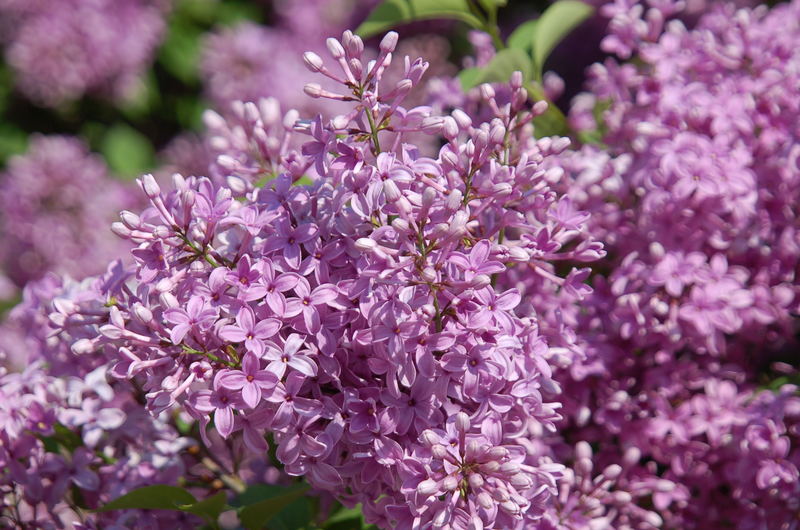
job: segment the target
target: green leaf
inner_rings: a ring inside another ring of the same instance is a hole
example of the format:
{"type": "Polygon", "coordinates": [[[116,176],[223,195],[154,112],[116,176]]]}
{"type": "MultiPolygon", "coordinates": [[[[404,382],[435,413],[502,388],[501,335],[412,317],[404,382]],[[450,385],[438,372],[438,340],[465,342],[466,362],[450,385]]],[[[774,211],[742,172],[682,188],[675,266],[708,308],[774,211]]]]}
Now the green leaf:
{"type": "Polygon", "coordinates": [[[269,487],[261,487],[257,490],[250,488],[240,496],[239,502],[246,504],[239,513],[241,524],[248,530],[262,528],[272,521],[281,513],[291,507],[294,502],[302,497],[309,487],[306,483],[289,488],[269,487]],[[246,501],[266,494],[268,497],[252,504],[246,501]]]}
{"type": "Polygon", "coordinates": [[[467,69],[461,72],[459,76],[462,87],[465,91],[483,83],[500,82],[508,82],[511,76],[514,71],[521,71],[525,80],[529,79],[530,71],[530,59],[524,51],[514,48],[508,48],[498,52],[492,60],[485,67],[467,69]]]}
{"type": "Polygon", "coordinates": [[[11,156],[24,153],[27,147],[28,136],[24,131],[9,123],[0,123],[0,166],[11,156]]]}
{"type": "Polygon", "coordinates": [[[488,11],[492,11],[500,7],[506,6],[509,0],[478,0],[483,8],[488,11]]]}
{"type": "Polygon", "coordinates": [[[122,176],[129,177],[137,176],[153,167],[155,163],[155,155],[153,146],[145,136],[128,125],[120,123],[111,127],[104,135],[100,150],[109,165],[114,172],[122,176]]]}
{"type": "Polygon", "coordinates": [[[159,50],[158,61],[168,72],[184,83],[191,85],[197,84],[199,80],[198,66],[203,29],[187,20],[178,18],[170,23],[169,31],[164,43],[159,50]]]}
{"type": "Polygon", "coordinates": [[[96,511],[102,512],[125,509],[157,509],[180,510],[179,506],[183,505],[196,504],[197,502],[194,496],[184,489],[179,487],[163,485],[154,485],[136,489],[116,499],[111,501],[96,511]]]}
{"type": "Polygon", "coordinates": [[[365,525],[360,504],[353,508],[343,508],[337,511],[327,519],[323,526],[324,530],[365,530],[375,527],[372,525],[365,525]]]}
{"type": "Polygon", "coordinates": [[[594,11],[593,7],[579,0],[559,0],[548,8],[537,21],[533,35],[533,62],[535,70],[536,79],[541,79],[543,64],[557,44],[576,27],[590,16],[594,11]]]}
{"type": "Polygon", "coordinates": [[[453,19],[462,21],[475,28],[482,28],[482,22],[471,12],[468,0],[385,0],[375,7],[366,20],[357,28],[356,33],[365,38],[373,36],[400,24],[419,20],[440,19],[453,19]]]}
{"type": "Polygon", "coordinates": [[[508,47],[520,49],[527,53],[531,52],[533,45],[533,36],[535,32],[538,20],[534,19],[535,20],[530,20],[518,26],[511,34],[508,38],[507,43],[508,47]]]}
{"type": "Polygon", "coordinates": [[[179,510],[197,515],[201,517],[210,523],[215,523],[226,507],[227,497],[224,491],[221,491],[216,494],[196,503],[179,505],[177,507],[179,510]]]}

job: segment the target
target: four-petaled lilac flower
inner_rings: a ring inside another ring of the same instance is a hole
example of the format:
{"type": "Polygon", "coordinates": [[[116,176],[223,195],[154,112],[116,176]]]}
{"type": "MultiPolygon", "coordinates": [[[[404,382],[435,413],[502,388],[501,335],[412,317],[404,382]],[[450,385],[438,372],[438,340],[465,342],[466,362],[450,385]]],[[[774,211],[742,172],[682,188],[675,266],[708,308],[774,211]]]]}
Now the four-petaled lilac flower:
{"type": "Polygon", "coordinates": [[[266,289],[264,285],[260,283],[261,273],[257,265],[251,266],[250,256],[243,256],[238,262],[235,270],[227,273],[225,279],[228,284],[237,288],[238,292],[237,298],[247,302],[257,300],[263,297],[266,293],[266,289]]]}
{"type": "Polygon", "coordinates": [[[322,406],[320,402],[316,400],[299,396],[300,392],[305,382],[305,376],[298,372],[291,372],[286,378],[285,382],[278,384],[272,394],[265,398],[271,402],[279,405],[273,419],[272,427],[275,429],[280,429],[288,425],[297,413],[302,416],[310,416],[316,414],[321,410],[322,406]]]}
{"type": "Polygon", "coordinates": [[[337,288],[331,284],[323,284],[311,290],[307,280],[301,278],[294,289],[298,297],[287,300],[288,312],[291,314],[302,314],[303,320],[306,330],[312,333],[318,332],[321,327],[321,320],[318,306],[327,304],[335,300],[339,294],[337,288]]]}
{"type": "Polygon", "coordinates": [[[512,323],[508,313],[520,303],[521,299],[519,292],[513,289],[498,295],[494,289],[488,287],[483,289],[476,291],[475,296],[478,302],[482,304],[478,311],[472,314],[470,320],[470,325],[476,327],[486,326],[492,319],[499,325],[506,329],[512,329],[512,323]]]}
{"type": "Polygon", "coordinates": [[[240,390],[242,395],[243,401],[251,408],[255,408],[261,400],[262,395],[262,391],[271,391],[276,385],[279,379],[277,375],[271,371],[261,369],[258,357],[251,351],[246,353],[242,360],[241,366],[241,370],[230,370],[221,372],[220,381],[220,385],[231,390],[240,390]]]}
{"type": "Polygon", "coordinates": [[[458,252],[454,252],[450,255],[449,260],[464,271],[465,280],[469,281],[479,274],[489,275],[501,272],[506,268],[501,262],[493,260],[489,260],[491,249],[491,244],[487,241],[483,240],[475,244],[470,251],[469,256],[458,252]]]}
{"type": "MultiPolygon", "coordinates": [[[[214,379],[213,386],[213,390],[202,390],[193,395],[193,405],[196,410],[202,413],[209,414],[214,413],[214,425],[217,431],[224,439],[232,434],[234,429],[234,410],[241,407],[241,399],[238,393],[224,386],[222,379],[225,372],[218,372],[214,379]]],[[[200,432],[204,434],[204,426],[200,432]]]]}
{"type": "Polygon", "coordinates": [[[317,375],[317,365],[310,357],[299,352],[308,352],[308,350],[299,350],[304,344],[303,338],[297,334],[292,334],[286,339],[282,349],[273,343],[268,343],[264,358],[270,361],[266,369],[272,372],[279,378],[283,378],[288,366],[309,377],[313,377],[317,375]]]}
{"type": "Polygon", "coordinates": [[[267,318],[256,322],[256,317],[254,312],[248,305],[244,305],[237,314],[235,325],[226,325],[221,328],[219,332],[220,338],[232,342],[244,342],[246,348],[260,357],[264,351],[264,340],[268,339],[276,334],[282,326],[281,321],[274,318],[267,318]]]}
{"type": "Polygon", "coordinates": [[[167,309],[164,313],[164,319],[168,322],[176,324],[170,331],[170,338],[174,344],[180,344],[189,331],[197,330],[203,332],[207,331],[213,324],[217,317],[217,310],[207,306],[207,302],[203,297],[197,296],[192,296],[186,305],[186,310],[180,307],[167,309]]]}
{"type": "Polygon", "coordinates": [[[298,269],[301,262],[301,245],[313,241],[317,236],[319,231],[316,225],[312,223],[305,223],[301,224],[296,227],[292,227],[287,221],[276,223],[276,232],[270,236],[265,245],[265,252],[280,250],[287,264],[294,269],[298,269]]]}

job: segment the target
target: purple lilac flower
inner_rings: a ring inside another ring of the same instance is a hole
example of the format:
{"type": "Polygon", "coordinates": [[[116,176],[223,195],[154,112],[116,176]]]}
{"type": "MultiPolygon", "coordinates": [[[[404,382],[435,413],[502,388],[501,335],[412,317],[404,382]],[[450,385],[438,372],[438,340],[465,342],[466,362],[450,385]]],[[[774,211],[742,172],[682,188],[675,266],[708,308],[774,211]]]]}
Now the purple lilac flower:
{"type": "Polygon", "coordinates": [[[6,51],[7,61],[15,71],[17,84],[28,97],[41,105],[54,106],[77,99],[88,92],[120,99],[132,96],[139,90],[140,77],[151,61],[155,50],[165,32],[165,17],[169,2],[158,0],[75,0],[57,1],[43,0],[27,3],[24,10],[6,6],[0,7],[0,19],[10,18],[14,21],[6,51]]]}
{"type": "Polygon", "coordinates": [[[20,287],[30,280],[40,278],[47,270],[80,278],[101,272],[109,261],[115,257],[124,255],[128,245],[120,243],[106,226],[121,209],[135,205],[138,200],[130,198],[125,185],[110,178],[105,164],[78,139],[64,136],[34,136],[26,154],[13,157],[4,173],[0,175],[0,226],[2,230],[2,247],[0,251],[0,262],[6,275],[20,287]]]}
{"type": "MultiPolygon", "coordinates": [[[[225,179],[174,176],[174,190],[165,194],[150,175],[139,181],[152,206],[136,218],[128,214],[113,230],[138,245],[137,256],[155,250],[157,266],[138,258],[122,282],[110,282],[101,297],[115,300],[90,349],[120,352],[113,375],[144,380],[148,410],[157,413],[178,405],[198,421],[206,444],[219,437],[264,456],[260,437],[270,433],[287,474],[298,475],[347,503],[362,502],[368,521],[415,520],[420,524],[527,526],[540,518],[562,467],[551,463],[542,468],[523,448],[533,425],[554,430],[557,390],[543,356],[548,349],[532,320],[515,315],[520,299],[515,289],[494,290],[491,277],[533,261],[543,266],[561,257],[560,248],[591,246],[578,227],[586,218],[575,213],[566,223],[565,206],[546,184],[552,174],[539,169],[541,159],[565,148],[568,142],[531,141],[527,125],[541,107],[530,108],[518,73],[508,89],[516,102],[500,111],[489,90],[485,97],[499,112],[490,122],[474,125],[450,116],[433,116],[429,107],[404,108],[401,103],[429,66],[421,59],[405,59],[401,81],[384,80],[397,40],[395,33],[384,37],[374,62],[366,60],[363,42],[347,31],[340,40],[330,39],[331,65],[307,53],[307,68],[339,81],[335,92],[310,85],[306,90],[313,98],[346,101],[350,111],[332,120],[322,117],[277,128],[274,103],[241,104],[229,123],[217,114],[207,117],[234,154],[216,162],[227,167],[225,179]],[[425,433],[452,431],[454,419],[479,444],[461,443],[459,466],[487,465],[473,486],[443,503],[437,491],[402,488],[393,471],[402,463],[413,474],[434,457],[437,481],[450,465],[439,449],[432,458],[425,433]],[[299,151],[279,148],[266,165],[251,166],[253,143],[231,143],[245,129],[262,153],[306,139],[310,145],[299,151]],[[434,158],[425,157],[405,140],[411,133],[444,137],[445,144],[434,158]],[[312,185],[290,185],[314,164],[318,173],[312,185]],[[262,188],[254,177],[268,167],[277,177],[262,188]],[[162,339],[171,335],[182,343],[171,345],[162,339]]],[[[571,273],[569,281],[549,272],[547,279],[577,292],[583,274],[571,273]]],[[[583,250],[567,250],[567,259],[583,254],[583,250]]],[[[86,340],[76,349],[89,350],[86,340]]]]}

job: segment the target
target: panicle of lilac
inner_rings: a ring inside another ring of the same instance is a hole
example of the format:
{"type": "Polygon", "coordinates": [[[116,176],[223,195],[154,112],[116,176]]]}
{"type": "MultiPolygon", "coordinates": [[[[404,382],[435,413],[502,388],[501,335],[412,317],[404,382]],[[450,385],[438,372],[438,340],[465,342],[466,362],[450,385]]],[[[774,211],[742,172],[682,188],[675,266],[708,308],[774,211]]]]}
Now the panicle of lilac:
{"type": "MultiPolygon", "coordinates": [[[[48,375],[42,363],[36,361],[19,373],[3,373],[0,378],[0,498],[4,523],[17,527],[47,525],[66,526],[79,519],[75,502],[92,509],[139,487],[155,484],[176,484],[181,476],[186,476],[191,462],[183,456],[190,440],[183,438],[167,421],[148,415],[124,384],[107,383],[105,366],[81,375],[62,378],[48,375]]],[[[84,527],[112,527],[129,528],[136,524],[145,524],[154,528],[173,528],[200,521],[184,515],[164,514],[154,515],[139,511],[89,514],[84,527]]]]}
{"type": "Polygon", "coordinates": [[[5,274],[20,287],[30,280],[40,278],[47,270],[80,278],[101,272],[111,259],[125,254],[128,245],[122,244],[108,229],[108,224],[120,209],[136,207],[140,202],[126,185],[111,178],[103,161],[97,156],[90,153],[86,145],[77,138],[62,136],[33,136],[27,154],[12,157],[4,174],[0,174],[0,225],[2,229],[0,260],[5,274]]]}
{"type": "MultiPolygon", "coordinates": [[[[594,468],[620,463],[620,455],[635,451],[634,465],[621,476],[634,508],[647,507],[659,520],[621,508],[596,513],[616,527],[662,527],[705,528],[729,525],[742,528],[791,524],[797,512],[795,484],[788,486],[797,472],[797,387],[784,383],[772,392],[757,387],[778,350],[794,346],[792,315],[798,300],[796,259],[788,259],[788,253],[796,253],[798,220],[789,204],[796,201],[800,174],[795,163],[797,130],[788,123],[796,117],[797,104],[787,99],[796,78],[797,1],[770,11],[717,7],[701,18],[692,32],[674,21],[637,50],[642,62],[622,65],[611,59],[591,69],[590,93],[577,100],[571,122],[601,131],[604,149],[587,146],[546,159],[544,165],[554,171],[552,183],[580,209],[590,212],[589,231],[607,244],[609,270],[593,278],[594,291],[579,306],[569,290],[557,291],[532,274],[509,274],[504,285],[519,288],[524,300],[519,313],[537,316],[541,332],[551,345],[548,360],[557,367],[553,377],[562,387],[564,423],[559,425],[559,437],[569,448],[582,440],[597,448],[594,468]],[[602,125],[587,119],[587,111],[602,103],[602,125]]],[[[552,458],[578,473],[580,466],[566,450],[553,450],[552,458]]]]}
{"type": "Polygon", "coordinates": [[[149,66],[156,48],[165,34],[165,18],[170,3],[160,0],[43,0],[29,3],[24,10],[0,8],[0,19],[11,18],[13,22],[6,50],[6,59],[15,72],[17,84],[25,95],[37,103],[48,106],[56,106],[79,98],[88,93],[119,99],[130,97],[138,90],[142,73],[149,66]]]}
{"type": "Polygon", "coordinates": [[[210,175],[215,181],[227,186],[237,195],[252,190],[257,182],[275,178],[282,171],[288,170],[294,180],[300,179],[309,168],[298,151],[303,139],[292,130],[299,115],[294,109],[282,113],[280,101],[272,97],[245,103],[238,101],[231,104],[227,119],[212,110],[207,110],[203,116],[206,127],[205,142],[206,148],[213,158],[213,162],[210,166],[210,175]]]}
{"type": "MultiPolygon", "coordinates": [[[[232,104],[238,101],[257,102],[263,98],[276,98],[284,109],[297,109],[303,116],[337,113],[336,106],[309,98],[303,92],[304,83],[308,75],[303,59],[303,53],[311,43],[317,53],[322,53],[324,46],[320,34],[309,36],[290,31],[281,26],[263,26],[248,21],[212,33],[205,37],[201,53],[200,68],[205,90],[215,107],[227,116],[232,104]]],[[[321,81],[326,88],[334,88],[336,83],[326,79],[321,81]]],[[[340,105],[338,113],[346,107],[340,105]]]]}
{"type": "MultiPolygon", "coordinates": [[[[558,386],[553,380],[536,319],[518,317],[519,292],[493,286],[512,268],[544,269],[542,279],[582,297],[589,292],[583,269],[561,277],[550,264],[554,260],[596,259],[603,249],[584,255],[586,217],[553,190],[542,161],[567,147],[563,139],[532,139],[530,120],[542,107],[530,107],[516,75],[507,89],[514,102],[495,105],[495,116],[487,123],[402,106],[406,89],[382,84],[396,37],[385,38],[379,61],[366,61],[362,40],[349,32],[329,43],[339,72],[352,110],[338,118],[296,123],[294,132],[307,139],[301,151],[287,157],[278,145],[285,143],[287,120],[276,120],[274,103],[242,104],[235,119],[206,115],[222,147],[242,163],[225,167],[225,179],[175,175],[171,191],[165,191],[148,175],[139,180],[151,206],[141,213],[124,213],[115,231],[136,244],[133,267],[113,270],[99,280],[99,296],[60,308],[73,316],[67,319],[50,314],[55,324],[85,320],[95,337],[75,340],[73,351],[112,359],[114,377],[137,381],[152,414],[180,406],[200,423],[203,439],[241,446],[262,458],[268,433],[285,470],[348,504],[362,502],[368,521],[404,526],[408,521],[457,528],[531,525],[542,516],[562,468],[549,462],[544,468],[522,447],[545,432],[552,432],[558,418],[558,386]],[[456,428],[463,482],[443,476],[452,464],[438,448],[431,454],[430,433],[446,432],[456,428]],[[424,461],[433,464],[445,490],[407,489],[397,479],[398,466],[415,478],[425,469],[424,461]],[[435,157],[423,157],[405,135],[426,132],[445,142],[435,157]],[[236,179],[250,183],[266,169],[279,175],[264,186],[224,187],[236,179]],[[311,185],[292,185],[306,170],[317,172],[311,185]],[[478,475],[465,469],[475,464],[486,466],[478,475]],[[90,319],[102,300],[97,321],[90,319]]],[[[426,62],[405,60],[405,85],[419,84],[426,62]]]]}

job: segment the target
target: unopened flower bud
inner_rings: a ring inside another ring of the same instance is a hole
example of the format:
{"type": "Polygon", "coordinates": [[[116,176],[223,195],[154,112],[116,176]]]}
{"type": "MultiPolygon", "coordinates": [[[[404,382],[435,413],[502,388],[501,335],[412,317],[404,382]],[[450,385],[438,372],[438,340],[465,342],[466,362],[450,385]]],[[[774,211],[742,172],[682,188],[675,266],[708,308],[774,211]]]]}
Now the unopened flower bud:
{"type": "Polygon", "coordinates": [[[303,61],[305,66],[311,71],[316,73],[320,71],[323,67],[323,61],[321,57],[315,53],[310,51],[308,51],[303,54],[303,61]]]}
{"type": "Polygon", "coordinates": [[[131,236],[131,230],[127,227],[121,222],[113,222],[111,225],[111,231],[118,236],[123,238],[127,238],[131,236]]]}
{"type": "Polygon", "coordinates": [[[472,121],[470,117],[465,112],[460,109],[456,109],[451,114],[453,118],[461,129],[468,129],[472,125],[472,121]]]}
{"type": "Polygon", "coordinates": [[[370,252],[375,250],[379,246],[375,240],[368,238],[359,238],[354,245],[356,249],[362,252],[370,252]]]}
{"type": "Polygon", "coordinates": [[[484,100],[489,100],[495,98],[495,91],[493,87],[488,83],[482,83],[479,88],[481,96],[484,100]]]}
{"type": "Polygon", "coordinates": [[[470,282],[470,287],[477,290],[485,288],[491,284],[491,279],[488,275],[484,274],[479,274],[474,276],[470,282]]]}
{"type": "Polygon", "coordinates": [[[463,197],[463,193],[459,189],[455,189],[450,192],[447,198],[445,206],[448,210],[453,211],[458,210],[461,206],[463,197]]]}
{"type": "Polygon", "coordinates": [[[345,56],[345,51],[341,43],[336,39],[331,37],[326,40],[326,45],[332,57],[337,60],[345,56]]]}
{"type": "Polygon", "coordinates": [[[458,412],[456,415],[455,422],[456,429],[461,432],[468,432],[470,428],[470,418],[466,413],[462,412],[458,412]]]}
{"type": "Polygon", "coordinates": [[[586,459],[591,459],[593,454],[591,447],[587,442],[583,441],[579,441],[575,447],[575,455],[577,459],[585,458],[586,459]]]}
{"type": "Polygon", "coordinates": [[[411,228],[409,222],[404,219],[400,218],[395,218],[391,223],[391,225],[397,232],[402,233],[406,233],[410,232],[411,228]]]}
{"type": "Polygon", "coordinates": [[[385,53],[389,53],[394,51],[396,47],[399,38],[398,33],[394,31],[390,31],[384,36],[379,45],[380,50],[385,53]]]}
{"type": "Polygon", "coordinates": [[[432,283],[437,280],[437,275],[436,270],[431,267],[425,267],[422,272],[421,275],[424,281],[432,283]]]}
{"type": "Polygon", "coordinates": [[[622,471],[622,467],[617,464],[613,464],[608,466],[604,469],[603,474],[607,479],[613,481],[618,478],[622,471]]]}
{"type": "Polygon", "coordinates": [[[322,88],[319,84],[315,83],[307,83],[304,87],[304,93],[309,96],[313,98],[320,98],[323,92],[322,88]]]}
{"type": "Polygon", "coordinates": [[[428,430],[423,431],[420,438],[423,443],[429,447],[431,447],[439,442],[439,437],[432,431],[428,429],[428,430]]]}
{"type": "Polygon", "coordinates": [[[519,507],[514,501],[508,500],[500,503],[500,508],[511,515],[516,516],[520,511],[519,507]]]}
{"type": "Polygon", "coordinates": [[[468,480],[469,484],[473,489],[477,489],[483,486],[485,481],[481,475],[477,473],[470,473],[468,480]]]}
{"type": "Polygon", "coordinates": [[[486,509],[490,509],[494,505],[494,501],[488,493],[482,490],[477,496],[476,500],[479,505],[486,509]]]}
{"type": "Polygon", "coordinates": [[[524,80],[523,75],[521,71],[514,71],[511,76],[510,80],[510,84],[513,89],[518,89],[522,87],[524,80]]]}
{"type": "Polygon", "coordinates": [[[503,463],[500,467],[500,471],[505,474],[517,474],[520,470],[520,465],[516,462],[511,461],[503,463]]]}
{"type": "Polygon", "coordinates": [[[152,174],[144,174],[139,180],[141,186],[146,195],[151,199],[159,196],[161,191],[159,186],[152,174]]]}
{"type": "Polygon", "coordinates": [[[434,458],[441,460],[447,458],[447,449],[443,444],[435,443],[431,448],[431,453],[434,458]]]}
{"type": "Polygon", "coordinates": [[[120,217],[123,223],[129,228],[133,230],[138,229],[141,225],[141,218],[136,214],[127,210],[123,210],[120,214],[120,217]]]}
{"type": "Polygon", "coordinates": [[[402,193],[399,189],[394,181],[390,180],[386,180],[383,184],[383,189],[385,197],[388,202],[393,203],[397,201],[402,197],[402,193]]]}
{"type": "Polygon", "coordinates": [[[153,315],[152,311],[141,303],[137,302],[132,306],[133,313],[137,319],[144,323],[150,323],[153,319],[153,315]]]}
{"type": "Polygon", "coordinates": [[[446,117],[443,119],[443,123],[442,132],[444,137],[448,140],[452,141],[458,136],[459,130],[458,124],[456,122],[452,117],[446,117]]]}
{"type": "Polygon", "coordinates": [[[71,351],[77,355],[81,355],[91,353],[95,350],[94,344],[90,339],[86,338],[82,338],[74,342],[70,347],[71,351]]]}
{"type": "Polygon", "coordinates": [[[431,479],[427,479],[419,483],[417,487],[417,492],[421,495],[425,496],[429,496],[437,493],[440,489],[439,483],[431,479]]]}
{"type": "Polygon", "coordinates": [[[449,491],[453,491],[458,488],[459,483],[457,478],[452,475],[448,475],[442,482],[442,486],[445,490],[449,491]]]}

